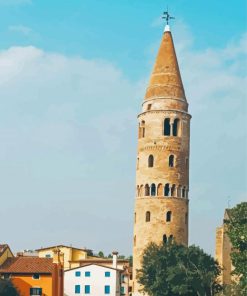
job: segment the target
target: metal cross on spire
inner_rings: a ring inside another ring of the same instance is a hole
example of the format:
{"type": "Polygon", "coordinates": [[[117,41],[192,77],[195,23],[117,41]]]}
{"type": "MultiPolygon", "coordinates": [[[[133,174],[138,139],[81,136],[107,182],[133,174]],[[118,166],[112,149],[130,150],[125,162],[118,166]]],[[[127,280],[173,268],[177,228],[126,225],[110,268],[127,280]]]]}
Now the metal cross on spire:
{"type": "Polygon", "coordinates": [[[163,12],[162,18],[166,20],[167,25],[169,25],[169,21],[172,19],[175,19],[175,17],[173,17],[169,14],[168,10],[168,6],[167,9],[167,11],[163,12]]]}

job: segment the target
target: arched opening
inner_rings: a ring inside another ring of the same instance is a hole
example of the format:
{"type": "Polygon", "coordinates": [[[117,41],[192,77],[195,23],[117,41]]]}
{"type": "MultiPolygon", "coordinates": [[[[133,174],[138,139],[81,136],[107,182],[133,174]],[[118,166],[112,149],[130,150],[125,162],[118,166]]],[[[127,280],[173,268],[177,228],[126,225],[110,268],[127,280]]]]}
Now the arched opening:
{"type": "Polygon", "coordinates": [[[145,187],[145,196],[149,196],[150,194],[150,189],[148,184],[146,184],[145,187]]]}
{"type": "Polygon", "coordinates": [[[141,123],[139,123],[139,132],[138,135],[139,133],[139,138],[144,138],[145,136],[145,121],[141,121],[141,123]]]}
{"type": "Polygon", "coordinates": [[[171,188],[171,196],[175,196],[176,190],[176,186],[174,183],[171,188]]]}
{"type": "Polygon", "coordinates": [[[134,246],[136,246],[136,234],[134,237],[134,246]]]}
{"type": "Polygon", "coordinates": [[[150,211],[147,211],[146,214],[146,222],[150,222],[151,218],[151,214],[150,211]]]}
{"type": "Polygon", "coordinates": [[[182,196],[184,199],[186,192],[186,190],[184,186],[182,189],[182,196]]]}
{"type": "Polygon", "coordinates": [[[156,196],[156,186],[153,182],[153,184],[151,184],[151,196],[156,196]]]}
{"type": "Polygon", "coordinates": [[[157,194],[158,196],[162,196],[163,194],[162,190],[163,192],[163,187],[161,183],[159,184],[158,185],[157,190],[157,194]]]}
{"type": "Polygon", "coordinates": [[[166,222],[171,222],[172,214],[171,210],[170,212],[169,210],[166,214],[166,222]]]}
{"type": "Polygon", "coordinates": [[[163,238],[163,243],[166,244],[167,242],[167,237],[164,233],[163,238]]]}
{"type": "Polygon", "coordinates": [[[149,155],[148,160],[148,167],[153,167],[154,165],[154,159],[153,155],[149,155]]]}
{"type": "Polygon", "coordinates": [[[177,197],[181,197],[181,192],[182,188],[180,184],[177,188],[177,197]]]}
{"type": "Polygon", "coordinates": [[[179,125],[180,121],[177,117],[174,121],[173,126],[173,136],[178,136],[179,134],[179,125]]]}
{"type": "Polygon", "coordinates": [[[140,196],[143,196],[143,185],[141,185],[140,188],[140,196]]]}
{"type": "Polygon", "coordinates": [[[164,196],[169,196],[170,188],[169,184],[167,184],[169,183],[165,184],[164,191],[164,196]]]}
{"type": "Polygon", "coordinates": [[[136,196],[139,197],[140,195],[140,189],[139,185],[137,185],[136,190],[136,196]]]}
{"type": "Polygon", "coordinates": [[[170,243],[172,243],[173,239],[173,235],[170,235],[168,241],[170,243]]]}
{"type": "Polygon", "coordinates": [[[174,167],[174,155],[170,155],[169,158],[169,167],[174,167]]]}
{"type": "Polygon", "coordinates": [[[166,136],[170,136],[171,131],[170,122],[170,118],[165,118],[164,123],[164,135],[166,136]]]}
{"type": "Polygon", "coordinates": [[[186,213],[185,216],[185,223],[187,226],[188,222],[188,213],[186,213]]]}

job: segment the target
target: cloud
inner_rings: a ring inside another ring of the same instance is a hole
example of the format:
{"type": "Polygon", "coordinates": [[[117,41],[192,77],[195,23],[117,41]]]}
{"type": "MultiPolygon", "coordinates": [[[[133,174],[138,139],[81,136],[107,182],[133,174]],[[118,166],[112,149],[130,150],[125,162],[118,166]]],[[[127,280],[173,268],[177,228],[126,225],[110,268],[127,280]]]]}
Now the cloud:
{"type": "Polygon", "coordinates": [[[28,35],[32,32],[32,29],[29,27],[21,25],[16,25],[18,26],[9,26],[8,29],[10,31],[20,33],[27,36],[28,35]]]}

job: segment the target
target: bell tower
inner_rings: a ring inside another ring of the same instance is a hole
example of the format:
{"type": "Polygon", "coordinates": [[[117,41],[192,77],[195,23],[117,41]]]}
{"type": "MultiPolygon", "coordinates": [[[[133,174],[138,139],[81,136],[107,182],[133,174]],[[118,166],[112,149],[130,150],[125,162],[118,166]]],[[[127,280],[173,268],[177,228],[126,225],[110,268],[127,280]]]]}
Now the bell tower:
{"type": "Polygon", "coordinates": [[[141,295],[139,291],[141,287],[138,283],[136,277],[137,273],[136,270],[141,268],[142,255],[144,250],[150,242],[159,244],[174,240],[178,243],[188,245],[188,224],[189,210],[188,206],[189,202],[188,196],[189,188],[189,157],[190,135],[190,121],[191,117],[188,111],[188,106],[179,69],[172,36],[169,25],[167,24],[163,34],[161,43],[144,100],[142,104],[142,110],[138,117],[138,126],[139,124],[136,175],[136,191],[134,221],[133,254],[133,296],[141,295]]]}

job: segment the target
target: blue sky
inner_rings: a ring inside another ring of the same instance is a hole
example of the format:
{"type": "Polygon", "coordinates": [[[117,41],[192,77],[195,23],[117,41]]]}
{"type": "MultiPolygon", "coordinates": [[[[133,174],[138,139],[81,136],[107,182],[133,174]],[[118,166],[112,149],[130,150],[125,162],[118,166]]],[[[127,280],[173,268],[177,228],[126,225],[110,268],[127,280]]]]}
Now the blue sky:
{"type": "Polygon", "coordinates": [[[231,206],[246,198],[246,183],[247,179],[246,164],[246,51],[246,1],[236,1],[231,6],[224,1],[114,1],[78,0],[70,1],[0,0],[0,140],[2,144],[0,150],[0,177],[2,181],[0,192],[4,202],[0,209],[1,220],[7,223],[1,231],[1,240],[10,244],[14,250],[44,246],[60,243],[92,248],[96,251],[102,250],[109,254],[114,248],[127,255],[131,253],[132,243],[132,225],[134,198],[137,125],[136,116],[139,112],[146,86],[159,44],[164,24],[160,19],[161,12],[169,5],[171,13],[177,18],[171,25],[183,80],[192,115],[190,193],[190,242],[199,245],[209,252],[214,253],[215,227],[221,224],[224,210],[230,200],[231,206]]]}

